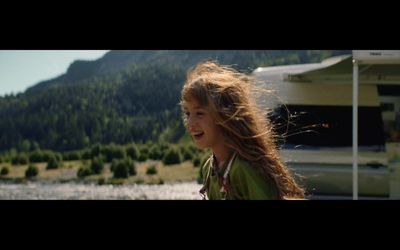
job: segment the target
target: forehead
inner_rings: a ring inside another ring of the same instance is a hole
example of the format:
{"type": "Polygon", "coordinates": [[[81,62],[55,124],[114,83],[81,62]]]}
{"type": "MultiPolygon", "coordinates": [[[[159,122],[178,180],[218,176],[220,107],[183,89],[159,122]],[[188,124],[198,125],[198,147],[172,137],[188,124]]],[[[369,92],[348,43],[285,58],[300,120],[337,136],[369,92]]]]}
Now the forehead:
{"type": "Polygon", "coordinates": [[[182,105],[184,109],[204,109],[205,107],[200,105],[198,101],[194,99],[190,100],[183,100],[182,105]]]}

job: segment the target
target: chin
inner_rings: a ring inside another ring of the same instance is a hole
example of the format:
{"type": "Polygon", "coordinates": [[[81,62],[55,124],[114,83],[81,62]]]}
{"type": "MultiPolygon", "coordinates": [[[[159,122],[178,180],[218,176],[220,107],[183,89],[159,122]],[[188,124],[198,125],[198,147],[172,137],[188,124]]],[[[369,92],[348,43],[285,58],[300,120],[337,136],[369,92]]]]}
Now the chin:
{"type": "Polygon", "coordinates": [[[207,148],[206,144],[205,146],[204,143],[194,141],[194,144],[197,148],[202,149],[207,148]]]}
{"type": "Polygon", "coordinates": [[[197,148],[202,149],[206,148],[206,146],[196,143],[194,143],[197,148]]]}

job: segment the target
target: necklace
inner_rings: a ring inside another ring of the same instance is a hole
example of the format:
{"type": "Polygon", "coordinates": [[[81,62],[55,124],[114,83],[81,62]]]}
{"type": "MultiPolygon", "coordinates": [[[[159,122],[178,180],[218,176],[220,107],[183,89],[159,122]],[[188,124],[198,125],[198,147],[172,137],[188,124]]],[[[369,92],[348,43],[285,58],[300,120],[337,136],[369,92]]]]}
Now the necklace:
{"type": "MultiPolygon", "coordinates": [[[[223,198],[221,199],[225,200],[227,195],[228,187],[228,176],[234,159],[236,155],[236,153],[234,153],[231,158],[226,168],[225,169],[224,173],[222,176],[222,178],[220,192],[221,193],[223,198]]],[[[218,170],[216,171],[219,179],[220,177],[221,179],[220,174],[218,174],[218,170]]],[[[210,166],[213,166],[213,162],[211,162],[212,165],[210,166]]]]}

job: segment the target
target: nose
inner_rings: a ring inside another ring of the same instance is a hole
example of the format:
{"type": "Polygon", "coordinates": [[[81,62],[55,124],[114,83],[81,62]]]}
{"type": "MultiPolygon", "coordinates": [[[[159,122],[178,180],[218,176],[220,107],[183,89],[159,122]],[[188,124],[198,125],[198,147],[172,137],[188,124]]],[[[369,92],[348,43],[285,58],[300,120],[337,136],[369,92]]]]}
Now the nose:
{"type": "Polygon", "coordinates": [[[187,120],[187,124],[189,131],[193,131],[193,130],[195,127],[196,123],[195,119],[191,116],[189,116],[187,120]]]}

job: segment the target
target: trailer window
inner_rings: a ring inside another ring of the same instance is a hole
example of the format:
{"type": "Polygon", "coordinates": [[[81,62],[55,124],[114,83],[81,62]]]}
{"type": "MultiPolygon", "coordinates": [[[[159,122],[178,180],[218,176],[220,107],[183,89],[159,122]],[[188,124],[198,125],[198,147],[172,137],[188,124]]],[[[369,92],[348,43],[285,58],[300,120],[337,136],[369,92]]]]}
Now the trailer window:
{"type": "MultiPolygon", "coordinates": [[[[301,105],[287,105],[285,106],[280,106],[271,113],[270,118],[280,139],[279,141],[282,147],[286,148],[335,147],[352,147],[352,106],[323,106],[301,105]]],[[[385,139],[381,111],[381,107],[359,107],[358,111],[359,115],[358,125],[359,123],[358,143],[361,150],[364,149],[379,151],[384,150],[385,139]]]]}

